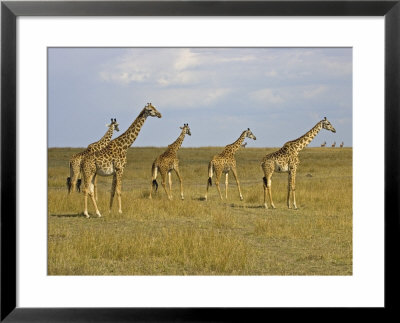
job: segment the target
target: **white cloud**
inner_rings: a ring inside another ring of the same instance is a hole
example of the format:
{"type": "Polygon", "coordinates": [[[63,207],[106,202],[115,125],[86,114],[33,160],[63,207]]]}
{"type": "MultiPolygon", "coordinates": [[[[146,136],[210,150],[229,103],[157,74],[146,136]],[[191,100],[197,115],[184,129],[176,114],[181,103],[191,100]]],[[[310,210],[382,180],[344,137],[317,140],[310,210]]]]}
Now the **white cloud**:
{"type": "Polygon", "coordinates": [[[303,94],[304,98],[309,99],[317,98],[318,97],[324,94],[327,90],[327,86],[323,85],[318,85],[320,86],[310,86],[303,90],[303,94]]]}
{"type": "Polygon", "coordinates": [[[276,70],[270,70],[268,71],[264,74],[268,77],[274,77],[278,76],[278,74],[276,70]]]}
{"type": "Polygon", "coordinates": [[[175,69],[179,71],[194,67],[199,64],[200,64],[200,60],[198,55],[192,52],[192,50],[188,48],[178,50],[176,57],[174,65],[175,69]]]}
{"type": "Polygon", "coordinates": [[[154,82],[160,86],[193,85],[203,82],[216,82],[229,77],[233,67],[253,61],[257,61],[255,56],[228,49],[211,49],[169,48],[153,49],[133,49],[128,51],[125,55],[118,57],[112,61],[103,65],[99,74],[102,81],[125,84],[154,82]]]}
{"type": "Polygon", "coordinates": [[[217,104],[225,100],[227,96],[231,93],[231,90],[226,88],[202,88],[175,88],[163,89],[155,91],[150,90],[146,90],[140,93],[144,98],[151,98],[151,102],[163,107],[163,109],[173,108],[174,109],[189,109],[207,107],[217,104]]]}
{"type": "Polygon", "coordinates": [[[280,104],[284,102],[285,100],[283,95],[279,90],[267,88],[255,91],[251,93],[250,94],[250,98],[251,98],[256,101],[265,103],[276,104],[280,104]]]}

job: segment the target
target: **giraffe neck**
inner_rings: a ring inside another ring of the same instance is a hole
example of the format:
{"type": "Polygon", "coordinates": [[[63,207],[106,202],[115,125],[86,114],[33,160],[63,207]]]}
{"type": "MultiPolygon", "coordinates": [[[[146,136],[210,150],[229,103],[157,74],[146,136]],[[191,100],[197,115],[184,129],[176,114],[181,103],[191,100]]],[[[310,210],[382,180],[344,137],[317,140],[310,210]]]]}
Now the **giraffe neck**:
{"type": "Polygon", "coordinates": [[[174,152],[176,152],[181,146],[185,137],[186,131],[185,133],[185,128],[181,133],[179,137],[173,143],[168,146],[168,150],[174,152]]]}
{"type": "Polygon", "coordinates": [[[305,134],[297,139],[292,141],[293,144],[294,142],[294,146],[297,153],[307,146],[315,137],[319,132],[322,128],[322,122],[318,122],[314,127],[305,134]]]}
{"type": "Polygon", "coordinates": [[[235,142],[231,144],[226,146],[223,152],[224,153],[228,153],[228,152],[233,154],[239,149],[245,138],[245,135],[246,131],[243,131],[243,132],[240,136],[235,142]]]}
{"type": "Polygon", "coordinates": [[[100,145],[107,144],[111,141],[112,135],[113,135],[114,127],[115,126],[111,125],[105,134],[105,135],[96,143],[100,145]]]}
{"type": "Polygon", "coordinates": [[[147,117],[147,115],[145,115],[143,111],[142,111],[127,130],[122,134],[111,142],[115,143],[114,144],[127,150],[133,143],[136,139],[147,117]]]}

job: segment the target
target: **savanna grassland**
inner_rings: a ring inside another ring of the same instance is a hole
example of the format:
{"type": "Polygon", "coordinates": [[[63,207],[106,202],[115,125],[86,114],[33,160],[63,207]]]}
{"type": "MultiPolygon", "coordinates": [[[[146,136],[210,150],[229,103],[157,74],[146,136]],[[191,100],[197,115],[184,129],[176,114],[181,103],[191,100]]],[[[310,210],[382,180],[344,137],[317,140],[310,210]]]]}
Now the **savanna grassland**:
{"type": "MultiPolygon", "coordinates": [[[[122,204],[123,214],[119,215],[116,198],[111,214],[107,213],[112,177],[98,177],[99,208],[103,216],[97,219],[89,199],[90,220],[83,217],[83,194],[77,193],[67,195],[66,178],[69,174],[68,161],[70,156],[83,149],[58,148],[48,149],[48,275],[352,275],[352,148],[306,148],[301,152],[296,184],[296,199],[299,210],[288,210],[286,206],[287,174],[274,173],[272,180],[272,193],[276,209],[263,209],[263,199],[262,172],[259,164],[264,155],[275,150],[267,148],[241,148],[236,155],[238,174],[244,198],[240,201],[235,181],[230,173],[228,200],[220,200],[215,185],[210,188],[208,202],[202,199],[206,189],[208,163],[212,156],[221,151],[222,147],[190,148],[181,148],[179,152],[180,168],[184,183],[185,200],[180,200],[178,179],[173,172],[173,200],[169,202],[162,187],[160,177],[158,192],[149,200],[152,161],[166,148],[130,148],[122,186],[122,204]]],[[[222,177],[221,189],[224,196],[225,185],[222,177]]]]}

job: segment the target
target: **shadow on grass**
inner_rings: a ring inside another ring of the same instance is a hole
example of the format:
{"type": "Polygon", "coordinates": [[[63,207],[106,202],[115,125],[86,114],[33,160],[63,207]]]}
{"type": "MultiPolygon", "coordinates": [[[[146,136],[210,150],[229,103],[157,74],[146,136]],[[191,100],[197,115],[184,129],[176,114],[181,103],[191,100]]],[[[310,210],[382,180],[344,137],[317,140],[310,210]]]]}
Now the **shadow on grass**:
{"type": "Polygon", "coordinates": [[[81,213],[67,214],[52,214],[49,216],[56,217],[84,217],[84,215],[81,211],[81,213]]]}
{"type": "Polygon", "coordinates": [[[228,205],[233,208],[243,208],[260,209],[264,209],[264,206],[262,205],[241,205],[232,203],[228,205]]]}

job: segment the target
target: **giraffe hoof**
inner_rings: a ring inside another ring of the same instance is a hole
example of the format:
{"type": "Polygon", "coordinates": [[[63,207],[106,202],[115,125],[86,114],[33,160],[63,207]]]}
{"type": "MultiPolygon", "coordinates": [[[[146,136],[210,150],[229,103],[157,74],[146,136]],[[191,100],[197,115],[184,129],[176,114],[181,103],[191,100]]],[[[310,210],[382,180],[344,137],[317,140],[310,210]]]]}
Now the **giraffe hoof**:
{"type": "Polygon", "coordinates": [[[122,210],[119,210],[119,214],[122,214],[122,210]]]}
{"type": "Polygon", "coordinates": [[[264,208],[267,209],[268,209],[268,208],[267,204],[264,204],[264,208]]]}
{"type": "Polygon", "coordinates": [[[244,197],[243,199],[243,196],[240,196],[240,200],[243,201],[244,197]]]}
{"type": "Polygon", "coordinates": [[[184,200],[184,198],[185,197],[181,196],[181,200],[184,200]]]}
{"type": "Polygon", "coordinates": [[[99,218],[102,217],[101,213],[100,212],[96,212],[96,214],[99,218]]]}
{"type": "Polygon", "coordinates": [[[86,218],[90,218],[90,215],[86,212],[84,212],[84,214],[86,218]]]}

